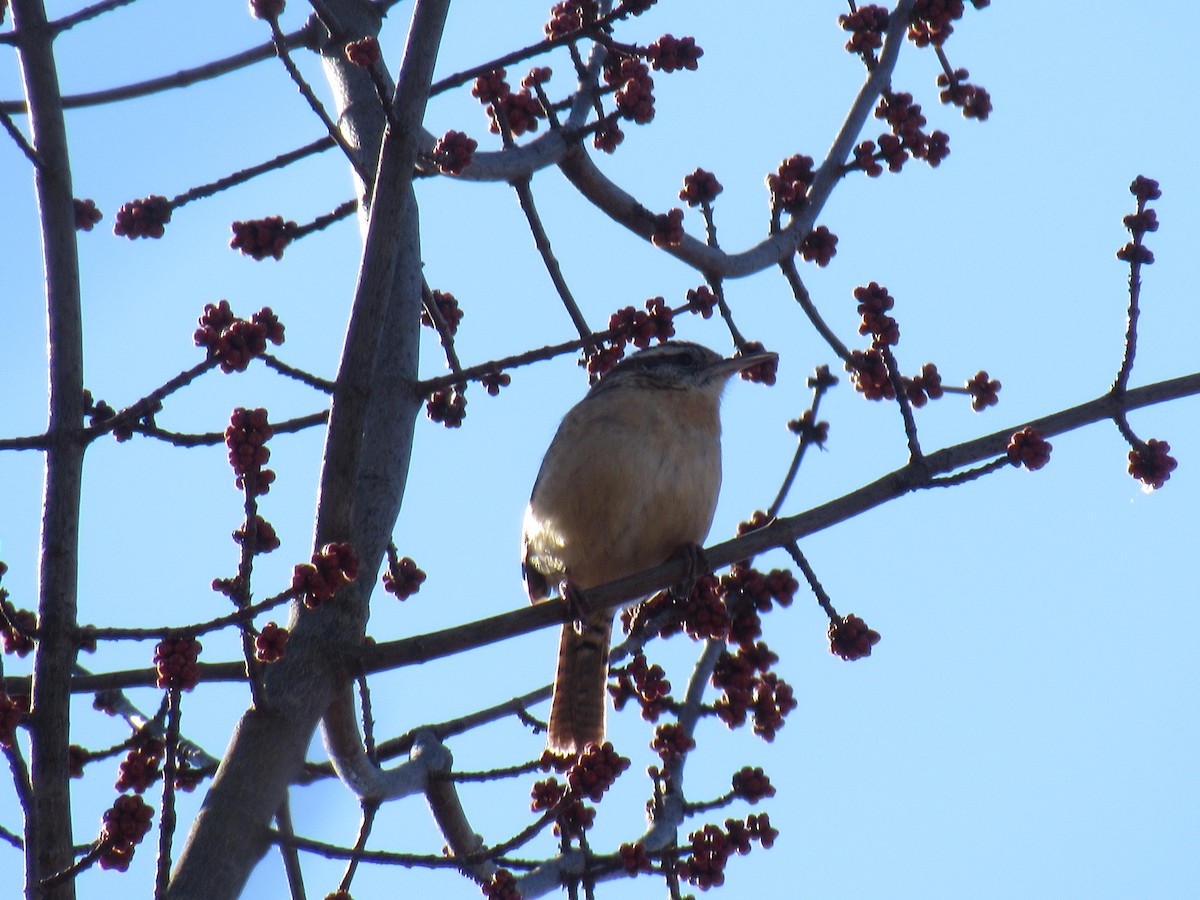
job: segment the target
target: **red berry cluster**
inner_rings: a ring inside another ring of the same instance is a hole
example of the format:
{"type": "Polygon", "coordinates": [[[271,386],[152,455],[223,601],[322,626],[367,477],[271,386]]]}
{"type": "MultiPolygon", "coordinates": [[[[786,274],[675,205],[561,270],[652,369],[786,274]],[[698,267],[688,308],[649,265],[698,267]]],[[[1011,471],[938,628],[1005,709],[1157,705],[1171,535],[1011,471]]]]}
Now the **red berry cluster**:
{"type": "Polygon", "coordinates": [[[831,622],[828,629],[828,634],[831,652],[844,660],[853,661],[870,656],[872,647],[881,639],[879,633],[869,628],[863,620],[857,616],[850,614],[831,622]]]}
{"type": "Polygon", "coordinates": [[[609,154],[613,153],[624,139],[624,134],[617,124],[614,117],[607,117],[599,123],[593,139],[593,144],[595,148],[609,154]]]}
{"type": "Polygon", "coordinates": [[[245,579],[241,576],[235,576],[231,578],[215,578],[211,584],[213,590],[226,596],[240,605],[246,604],[250,598],[245,579]]]}
{"type": "MultiPolygon", "coordinates": [[[[13,610],[9,613],[6,606],[6,614],[3,620],[0,636],[4,653],[14,653],[19,657],[26,657],[35,647],[34,633],[37,627],[37,616],[32,610],[13,610]]],[[[7,595],[5,591],[0,590],[0,599],[7,595]]],[[[0,569],[0,575],[4,570],[0,569]]]]}
{"type": "Polygon", "coordinates": [[[618,852],[622,867],[627,874],[632,877],[653,871],[653,866],[644,846],[640,841],[633,843],[624,843],[620,845],[618,852]]]}
{"type": "Polygon", "coordinates": [[[552,809],[559,804],[566,794],[566,786],[561,784],[556,778],[552,777],[535,783],[531,791],[531,812],[543,812],[552,809]]]}
{"type": "Polygon", "coordinates": [[[355,65],[365,68],[370,67],[381,60],[381,51],[377,38],[373,36],[368,36],[356,41],[349,42],[345,47],[345,54],[348,61],[355,65]]]}
{"type": "MultiPolygon", "coordinates": [[[[451,293],[433,289],[431,293],[432,299],[450,334],[455,335],[464,314],[455,297],[451,293]]],[[[434,321],[428,310],[423,308],[420,315],[421,324],[431,328],[435,327],[434,321]]]]}
{"type": "Polygon", "coordinates": [[[722,192],[723,188],[714,174],[701,168],[697,168],[693,173],[684,177],[684,186],[678,197],[692,207],[696,207],[713,202],[718,194],[722,192]]]}
{"type": "Polygon", "coordinates": [[[887,30],[889,15],[887,8],[876,5],[867,5],[859,8],[851,13],[840,15],[837,20],[842,29],[850,33],[850,38],[844,47],[847,51],[865,56],[882,47],[883,35],[887,30]]]}
{"type": "Polygon", "coordinates": [[[497,396],[501,389],[511,384],[511,376],[503,372],[494,371],[487,372],[480,376],[479,380],[489,395],[493,396],[497,396]]]}
{"type": "Polygon", "coordinates": [[[498,68],[476,78],[472,88],[472,95],[485,104],[494,103],[511,91],[505,79],[506,69],[498,68]]]}
{"type": "Polygon", "coordinates": [[[680,244],[684,238],[683,219],[683,211],[678,208],[673,208],[664,214],[655,214],[653,218],[653,227],[650,241],[656,246],[662,248],[674,247],[680,244]]]}
{"type": "MultiPolygon", "coordinates": [[[[882,154],[877,154],[875,142],[867,140],[854,147],[854,163],[847,166],[848,169],[861,169],[870,177],[877,177],[882,174],[883,169],[878,160],[886,157],[882,154]]],[[[894,172],[900,170],[898,166],[893,169],[894,172]]],[[[900,159],[901,167],[904,159],[900,159]]],[[[895,143],[895,137],[890,138],[895,143]]],[[[891,163],[889,158],[889,168],[891,163]]]]}
{"type": "Polygon", "coordinates": [[[776,790],[761,767],[752,767],[746,766],[733,775],[732,782],[732,789],[735,796],[751,803],[756,803],[765,798],[774,797],[776,790]]]}
{"type": "Polygon", "coordinates": [[[404,600],[418,592],[422,583],[426,580],[426,573],[418,567],[414,560],[408,557],[404,557],[399,559],[395,565],[389,565],[383,576],[383,585],[386,591],[393,594],[400,600],[404,600]]]}
{"type": "Polygon", "coordinates": [[[654,297],[645,301],[645,311],[637,310],[630,305],[611,314],[604,342],[599,344],[580,364],[585,365],[589,374],[597,377],[605,374],[624,357],[627,344],[631,343],[640,348],[647,348],[652,341],[664,342],[674,335],[673,310],[666,305],[663,297],[654,297]]]}
{"type": "Polygon", "coordinates": [[[265,307],[253,315],[250,320],[240,319],[233,314],[228,301],[223,300],[217,305],[207,304],[198,322],[200,327],[195,331],[193,337],[195,345],[206,347],[208,359],[217,359],[223,372],[245,371],[250,361],[266,352],[268,341],[278,346],[284,342],[284,327],[270,307],[265,307]]]}
{"type": "Polygon", "coordinates": [[[279,626],[272,620],[265,625],[255,639],[255,658],[264,663],[271,663],[283,658],[286,652],[286,647],[289,636],[289,630],[279,626]]]}
{"type": "Polygon", "coordinates": [[[90,199],[83,200],[73,199],[75,223],[76,230],[89,231],[103,218],[103,214],[97,207],[94,201],[90,199]]]}
{"type": "Polygon", "coordinates": [[[815,176],[813,169],[814,162],[811,157],[797,154],[783,161],[776,173],[769,174],[765,180],[771,194],[773,205],[789,212],[796,212],[805,202],[808,189],[811,185],[815,176]]]}
{"type": "Polygon", "coordinates": [[[698,60],[705,52],[697,46],[693,37],[676,38],[667,33],[646,48],[646,56],[650,61],[654,70],[669,73],[684,69],[694,71],[698,68],[698,60]]]}
{"type": "MultiPolygon", "coordinates": [[[[964,0],[917,0],[913,10],[908,36],[917,46],[942,45],[953,31],[952,22],[961,18],[965,9],[964,0]]],[[[976,9],[981,9],[990,5],[990,0],[970,0],[976,9]]]]}
{"type": "Polygon", "coordinates": [[[895,399],[895,393],[883,355],[878,349],[873,348],[866,351],[853,350],[845,363],[845,368],[851,374],[851,378],[856,390],[863,394],[865,398],[870,400],[895,399]]]}
{"type": "MultiPolygon", "coordinates": [[[[741,370],[739,378],[754,383],[761,383],[769,386],[775,384],[777,376],[778,364],[778,358],[772,358],[741,370]]],[[[764,344],[758,341],[750,341],[744,343],[739,349],[736,356],[750,356],[765,350],[764,344]]]]}
{"type": "Polygon", "coordinates": [[[934,363],[927,363],[922,367],[921,374],[912,378],[902,376],[901,381],[905,388],[909,402],[913,407],[920,408],[926,405],[930,399],[936,400],[941,398],[944,394],[941,377],[934,363]]]}
{"type": "Polygon", "coordinates": [[[868,285],[855,288],[854,296],[858,303],[857,311],[862,315],[862,321],[859,327],[859,333],[863,335],[873,334],[873,347],[897,344],[899,339],[898,325],[893,317],[886,313],[894,307],[894,300],[885,288],[873,281],[868,285]]]}
{"type": "Polygon", "coordinates": [[[275,476],[272,470],[262,468],[270,457],[270,450],[264,445],[274,432],[268,422],[267,411],[262,408],[250,410],[240,407],[234,410],[224,434],[229,453],[229,461],[236,475],[235,484],[240,490],[252,487],[255,497],[268,493],[275,476]]]}
{"type": "MultiPolygon", "coordinates": [[[[538,119],[547,116],[539,100],[527,87],[513,93],[505,79],[505,69],[499,68],[477,78],[472,89],[472,95],[488,106],[489,129],[492,133],[518,136],[537,129],[538,119]]],[[[472,153],[474,149],[466,142],[470,140],[458,138],[457,154],[461,157],[463,149],[469,148],[472,153]]]]}
{"type": "Polygon", "coordinates": [[[886,134],[878,138],[882,157],[887,160],[891,171],[899,171],[908,155],[924,160],[935,167],[949,154],[948,135],[938,130],[928,135],[922,130],[927,123],[919,104],[914,103],[910,93],[886,91],[883,95],[875,111],[876,118],[886,120],[892,130],[891,141],[886,134]]]}
{"type": "Polygon", "coordinates": [[[616,681],[608,686],[616,710],[621,710],[630,699],[636,698],[642,710],[642,718],[653,723],[667,709],[671,686],[659,664],[649,665],[643,652],[638,651],[627,666],[610,668],[609,675],[616,681]]]}
{"type": "Polygon", "coordinates": [[[611,742],[606,742],[601,745],[588,744],[567,774],[567,783],[573,795],[587,798],[594,802],[599,802],[618,777],[631,765],[630,760],[616,753],[611,742]]]}
{"type": "Polygon", "coordinates": [[[672,310],[666,305],[663,297],[654,297],[645,301],[645,311],[637,310],[630,305],[613,313],[608,323],[609,341],[613,346],[623,347],[627,343],[632,343],[637,347],[643,349],[649,346],[652,341],[664,342],[670,339],[675,333],[672,310]]]}
{"type": "Polygon", "coordinates": [[[825,421],[816,421],[812,410],[806,410],[800,418],[791,420],[787,423],[788,429],[801,438],[804,442],[815,444],[819,447],[823,447],[828,438],[829,430],[829,423],[825,421]]]}
{"type": "Polygon", "coordinates": [[[964,117],[985,121],[992,110],[992,104],[989,92],[980,86],[971,84],[965,80],[969,77],[969,72],[964,68],[958,68],[948,75],[945,71],[937,77],[937,85],[942,89],[939,96],[942,103],[955,105],[962,109],[964,117]]]}
{"type": "Polygon", "coordinates": [[[165,743],[158,738],[145,733],[140,733],[134,737],[133,745],[119,767],[119,774],[115,786],[118,792],[133,791],[140,795],[156,781],[160,774],[161,765],[165,751],[165,743]]]}
{"type": "Polygon", "coordinates": [[[686,294],[687,304],[690,311],[699,314],[705,319],[710,318],[717,304],[717,298],[708,286],[701,286],[695,289],[689,289],[686,294]]]}
{"type": "Polygon", "coordinates": [[[724,832],[719,826],[710,823],[689,835],[690,855],[677,863],[677,874],[682,878],[704,890],[723,884],[725,880],[724,869],[729,858],[734,854],[745,855],[751,851],[751,841],[756,841],[764,848],[770,848],[779,832],[772,827],[766,814],[749,816],[746,820],[726,819],[724,832]]]}
{"type": "Polygon", "coordinates": [[[606,63],[603,76],[610,85],[619,85],[614,96],[618,114],[623,118],[631,120],[638,124],[648,124],[655,116],[655,99],[653,95],[654,82],[645,63],[635,58],[619,58],[614,55],[611,59],[615,64],[606,63]]]}
{"type": "Polygon", "coordinates": [[[835,255],[838,238],[824,225],[817,227],[806,236],[800,244],[798,250],[805,261],[814,262],[820,267],[826,267],[835,255]]]}
{"type": "Polygon", "coordinates": [[[482,893],[490,900],[521,900],[522,896],[516,885],[516,878],[508,869],[498,869],[489,880],[482,885],[482,893]]]}
{"type": "MultiPolygon", "coordinates": [[[[253,521],[254,535],[254,554],[268,553],[280,547],[280,541],[272,525],[261,516],[256,514],[253,521]]],[[[244,523],[232,536],[233,540],[240,545],[245,545],[248,534],[246,524],[244,523]]]]}
{"type": "Polygon", "coordinates": [[[189,691],[193,689],[199,680],[198,657],[203,645],[193,637],[180,637],[178,638],[167,638],[159,642],[155,649],[153,660],[157,671],[157,687],[168,688],[189,691]]]}
{"type": "Polygon", "coordinates": [[[150,829],[154,810],[137,795],[122,794],[104,814],[99,841],[105,847],[98,860],[102,870],[115,869],[122,872],[127,870],[134,854],[134,849],[150,829]]]}
{"type": "Polygon", "coordinates": [[[454,428],[460,427],[465,417],[467,400],[464,393],[457,387],[435,390],[430,396],[426,404],[426,414],[430,420],[442,423],[447,427],[454,428]]]}
{"type": "Polygon", "coordinates": [[[1128,471],[1135,478],[1143,482],[1149,490],[1161,488],[1178,465],[1177,461],[1169,455],[1170,447],[1168,442],[1151,439],[1130,450],[1128,471]]]}
{"type": "Polygon", "coordinates": [[[172,210],[170,202],[164,196],[152,195],[144,199],[132,201],[121,206],[117,213],[114,225],[114,235],[132,238],[161,238],[165,231],[165,224],[171,220],[172,210]]]}
{"type": "Polygon", "coordinates": [[[698,578],[684,605],[682,612],[681,625],[685,633],[694,640],[723,639],[729,635],[732,621],[720,580],[711,574],[698,578]]]}
{"type": "Polygon", "coordinates": [[[754,720],[753,731],[770,742],[784,723],[785,716],[797,705],[791,688],[769,669],[779,659],[763,642],[750,646],[743,643],[734,655],[725,650],[718,659],[711,679],[713,686],[723,692],[714,705],[716,713],[729,728],[743,727],[752,712],[754,720]]]}
{"type": "Polygon", "coordinates": [[[564,0],[555,4],[551,9],[551,17],[544,27],[545,36],[549,39],[555,39],[580,31],[585,25],[594,22],[598,14],[598,7],[595,0],[564,0]]]}
{"type": "Polygon", "coordinates": [[[666,762],[680,759],[694,748],[696,744],[693,738],[687,734],[682,725],[675,723],[659,725],[649,746],[666,762]]]}
{"type": "Polygon", "coordinates": [[[966,383],[965,387],[972,398],[972,408],[977,412],[998,403],[998,393],[1001,388],[1001,382],[991,379],[986,371],[981,370],[966,383]]]}
{"type": "Polygon", "coordinates": [[[624,357],[624,345],[608,346],[599,345],[593,353],[585,357],[579,364],[585,365],[590,376],[597,377],[604,375],[624,357]]]}
{"type": "Polygon", "coordinates": [[[539,99],[528,89],[522,88],[521,90],[503,95],[489,107],[489,130],[493,133],[499,134],[504,132],[506,125],[509,135],[518,136],[538,130],[538,118],[545,118],[546,114],[539,99]]]}
{"type": "Polygon", "coordinates": [[[299,564],[294,569],[292,588],[302,594],[306,607],[313,608],[333,598],[342,586],[357,579],[360,562],[349,543],[329,543],[318,552],[313,554],[311,564],[299,564]]]}
{"type": "Polygon", "coordinates": [[[27,702],[23,702],[18,698],[12,698],[0,689],[0,747],[9,748],[14,747],[16,740],[16,730],[22,718],[28,710],[27,702]]]}
{"type": "Polygon", "coordinates": [[[1117,251],[1117,258],[1132,265],[1148,265],[1154,263],[1154,254],[1142,243],[1146,232],[1157,232],[1158,222],[1155,210],[1146,207],[1146,203],[1161,198],[1161,192],[1157,181],[1139,175],[1130,186],[1130,191],[1137,199],[1137,211],[1133,214],[1124,217],[1123,223],[1134,239],[1117,251]]]}
{"type": "Polygon", "coordinates": [[[533,67],[521,81],[521,87],[532,91],[536,87],[546,84],[552,76],[552,69],[549,67],[533,67]]]}
{"type": "Polygon", "coordinates": [[[436,141],[431,152],[431,156],[438,170],[444,174],[460,174],[471,162],[479,143],[464,133],[449,129],[443,136],[436,141]]]}
{"type": "Polygon", "coordinates": [[[293,221],[285,221],[280,215],[254,220],[233,222],[231,228],[233,235],[229,246],[257,260],[263,260],[269,256],[281,260],[284,250],[294,238],[298,225],[293,221]]]}
{"type": "Polygon", "coordinates": [[[1013,434],[1007,448],[1007,456],[1011,464],[1015,466],[1023,466],[1031,471],[1036,471],[1047,464],[1051,456],[1052,445],[1046,441],[1040,431],[1031,427],[1027,427],[1022,430],[1013,434]]]}

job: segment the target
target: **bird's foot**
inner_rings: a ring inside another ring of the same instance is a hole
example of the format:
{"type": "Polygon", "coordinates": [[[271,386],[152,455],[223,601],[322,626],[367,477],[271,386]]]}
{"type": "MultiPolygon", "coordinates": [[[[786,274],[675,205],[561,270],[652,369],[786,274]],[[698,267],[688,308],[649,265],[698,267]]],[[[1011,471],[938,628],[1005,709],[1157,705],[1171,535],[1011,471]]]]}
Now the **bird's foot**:
{"type": "Polygon", "coordinates": [[[567,606],[571,614],[574,627],[577,633],[582,633],[585,626],[585,619],[592,610],[591,604],[587,601],[582,592],[570,579],[564,578],[559,583],[558,590],[560,598],[567,606]]]}
{"type": "Polygon", "coordinates": [[[670,588],[671,595],[678,599],[685,599],[690,596],[700,578],[705,575],[711,574],[712,570],[701,545],[696,543],[688,543],[680,546],[673,555],[672,559],[682,559],[685,565],[685,573],[678,583],[670,588]]]}

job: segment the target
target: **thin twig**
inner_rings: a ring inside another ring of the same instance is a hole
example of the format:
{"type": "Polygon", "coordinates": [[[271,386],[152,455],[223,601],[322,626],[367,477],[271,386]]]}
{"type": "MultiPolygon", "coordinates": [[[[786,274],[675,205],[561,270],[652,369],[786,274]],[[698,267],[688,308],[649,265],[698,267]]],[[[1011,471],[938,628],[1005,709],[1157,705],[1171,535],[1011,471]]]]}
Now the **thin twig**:
{"type": "Polygon", "coordinates": [[[888,377],[901,413],[910,455],[910,463],[917,464],[924,458],[918,438],[917,428],[911,402],[894,354],[889,344],[881,343],[879,349],[884,361],[888,377]]]}
{"type": "Polygon", "coordinates": [[[40,170],[45,171],[45,166],[39,154],[29,143],[23,134],[12,120],[8,113],[0,109],[0,122],[16,144],[35,167],[40,170]]]}
{"type": "Polygon", "coordinates": [[[156,865],[155,900],[163,900],[169,886],[172,844],[176,823],[175,796],[175,780],[177,769],[176,755],[180,733],[180,689],[171,687],[166,693],[168,702],[163,771],[163,789],[160,818],[159,841],[159,851],[156,865]]]}
{"type": "Polygon", "coordinates": [[[844,361],[850,358],[850,351],[831,329],[817,310],[796,266],[794,254],[789,254],[779,262],[780,267],[793,292],[794,297],[813,326],[835,353],[844,361]]]}
{"type": "Polygon", "coordinates": [[[104,0],[50,23],[57,35],[77,25],[124,6],[131,4],[135,0],[104,0]]]}
{"type": "Polygon", "coordinates": [[[595,348],[594,337],[566,281],[536,207],[529,178],[524,178],[513,181],[513,186],[535,241],[535,245],[552,282],[582,341],[585,349],[590,350],[595,348]]]}
{"type": "MultiPolygon", "coordinates": [[[[170,431],[154,426],[138,424],[132,427],[133,432],[144,436],[160,440],[175,446],[186,448],[217,445],[225,442],[224,432],[184,433],[170,431]]],[[[271,424],[273,434],[293,433],[326,423],[329,415],[327,410],[271,424]]]]}
{"type": "MultiPolygon", "coordinates": [[[[276,53],[273,43],[269,42],[225,58],[209,62],[171,74],[121,86],[73,95],[67,95],[62,98],[63,109],[80,108],[129,100],[173,89],[183,88],[207,80],[214,79],[270,58],[276,53]]],[[[307,25],[285,36],[288,47],[308,46],[312,43],[314,35],[311,26],[307,25]]],[[[26,103],[20,100],[12,101],[0,101],[0,111],[11,113],[26,113],[26,103]]]]}
{"type": "Polygon", "coordinates": [[[373,174],[366,169],[355,150],[346,139],[337,125],[329,115],[291,58],[286,36],[280,29],[276,18],[269,19],[276,54],[304,98],[325,127],[329,135],[342,151],[365,185],[372,185],[373,174]]]}
{"type": "Polygon", "coordinates": [[[246,182],[264,173],[285,167],[301,159],[328,150],[335,146],[335,140],[328,135],[314,141],[253,166],[243,169],[204,185],[197,186],[174,197],[170,202],[171,209],[176,209],[194,200],[210,196],[236,185],[246,182]]]}

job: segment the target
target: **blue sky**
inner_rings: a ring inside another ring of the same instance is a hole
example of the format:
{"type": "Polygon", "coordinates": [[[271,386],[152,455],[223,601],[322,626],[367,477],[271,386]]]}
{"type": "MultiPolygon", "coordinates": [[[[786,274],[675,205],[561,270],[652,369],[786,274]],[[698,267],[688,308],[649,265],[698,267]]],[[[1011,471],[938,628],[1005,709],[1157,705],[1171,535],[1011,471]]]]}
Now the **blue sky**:
{"type": "MultiPolygon", "coordinates": [[[[772,745],[705,722],[687,780],[693,800],[719,795],[741,765],[764,766],[780,793],[756,809],[736,806],[716,818],[766,810],[781,834],[774,848],[730,861],[726,896],[760,893],[878,898],[1195,896],[1200,889],[1197,662],[1188,645],[1200,625],[1192,561],[1200,437],[1194,399],[1132,415],[1138,434],[1168,440],[1180,466],[1164,489],[1149,495],[1125,471],[1126,445],[1105,423],[1054,439],[1052,462],[1037,474],[1009,469],[963,488],[908,497],[803,542],[838,610],[857,613],[884,636],[870,659],[846,664],[826,652],[824,613],[807,596],[767,619],[767,637],[800,704],[772,745]]],[[[852,288],[875,279],[895,296],[905,370],[933,360],[951,383],[984,369],[1003,383],[1000,405],[978,414],[952,396],[917,413],[924,447],[933,450],[1102,395],[1120,363],[1128,270],[1114,258],[1138,173],[1162,182],[1134,385],[1192,372],[1200,197],[1189,114],[1200,86],[1182,29],[1190,3],[999,3],[963,18],[946,53],[991,92],[996,111],[981,125],[936,102],[934,56],[907,44],[894,80],[951,139],[951,157],[936,171],[912,162],[901,175],[847,178],[819,219],[841,238],[831,266],[802,269],[815,302],[844,341],[859,346],[852,288]]],[[[347,168],[331,153],[179,210],[161,242],[129,242],[110,235],[116,208],[153,192],[169,196],[317,138],[321,130],[277,63],[266,62],[224,79],[129,104],[70,113],[76,196],[94,198],[107,218],[81,239],[88,386],[119,407],[200,359],[190,336],[203,305],[225,298],[243,315],[270,304],[288,326],[282,359],[332,377],[360,250],[356,227],[348,221],[290,247],[283,260],[255,263],[227,249],[230,221],[279,214],[303,223],[351,196],[347,168]]],[[[755,244],[768,223],[764,176],[794,152],[822,157],[863,76],[835,23],[845,4],[765,2],[734,14],[724,2],[661,3],[618,35],[644,44],[664,33],[695,36],[705,53],[698,71],[656,77],[657,116],[600,165],[652,210],[677,206],[682,176],[702,165],[723,182],[716,220],[726,250],[755,244]]],[[[557,419],[587,388],[571,359],[520,370],[497,399],[474,387],[462,429],[421,422],[396,543],[430,574],[420,594],[403,604],[379,596],[370,626],[378,641],[444,628],[524,604],[517,563],[522,508],[557,419]]],[[[220,447],[185,451],[140,441],[97,443],[87,455],[80,617],[96,624],[184,623],[225,611],[209,582],[234,571],[240,500],[220,447]]],[[[539,263],[510,188],[432,181],[419,185],[427,280],[455,294],[466,312],[456,346],[466,365],[571,337],[571,328],[539,263]]],[[[775,387],[734,383],[725,396],[726,478],[712,541],[772,499],[795,446],[783,424],[805,407],[811,368],[835,360],[795,307],[783,279],[769,271],[725,286],[742,331],[782,353],[775,387]]],[[[267,33],[235,0],[144,0],[60,41],[63,90],[70,93],[171,72],[260,43],[267,33]]],[[[0,141],[1,435],[32,434],[44,427],[45,327],[31,181],[23,156],[0,141]]],[[[532,187],[566,276],[595,328],[615,309],[659,295],[678,305],[699,276],[613,224],[546,171],[532,187]]],[[[513,697],[549,680],[556,638],[548,631],[376,680],[378,733],[388,735],[513,697]]],[[[831,499],[904,464],[906,445],[895,408],[862,400],[844,380],[821,407],[832,428],[826,453],[809,453],[785,514],[831,499]]],[[[263,506],[284,544],[257,568],[259,596],[276,592],[308,555],[321,436],[311,433],[271,441],[277,482],[263,506]]],[[[158,421],[177,430],[221,430],[234,406],[267,406],[274,421],[320,409],[322,399],[255,366],[243,376],[210,375],[170,402],[158,421]]],[[[41,466],[35,453],[0,453],[0,554],[15,603],[34,603],[41,466]]],[[[454,6],[438,76],[481,62],[540,36],[546,2],[454,6]]],[[[635,762],[602,807],[593,845],[607,849],[640,833],[650,730],[631,710],[612,719],[613,741],[635,762]]],[[[350,844],[358,806],[339,785],[321,785],[293,798],[298,832],[350,844]]],[[[184,706],[184,731],[219,754],[248,692],[227,684],[196,691],[184,706]]],[[[540,752],[540,740],[505,721],[450,746],[463,770],[518,763],[540,752]]],[[[463,792],[474,825],[491,843],[524,826],[528,779],[463,792]]],[[[417,798],[384,809],[371,846],[434,853],[442,843],[417,798]]],[[[379,896],[399,882],[453,898],[479,895],[461,878],[365,867],[354,896],[379,896]]],[[[428,129],[466,131],[491,150],[484,112],[465,90],[430,103],[428,129]]],[[[89,840],[111,798],[116,763],[101,764],[76,791],[77,840],[89,840]]],[[[80,895],[152,891],[150,838],[127,876],[88,872],[80,895]]],[[[96,670],[148,665],[152,643],[105,647],[83,663],[96,670]]],[[[79,698],[80,740],[99,748],[124,736],[79,698]]],[[[699,649],[677,638],[656,652],[679,689],[699,649]]],[[[400,6],[383,29],[384,58],[398,66],[408,10],[400,6]]],[[[267,858],[247,896],[284,897],[277,858],[267,858]]],[[[680,336],[728,348],[719,323],[681,322],[680,336]]],[[[312,862],[310,895],[334,889],[340,868],[312,862]]],[[[20,853],[0,851],[0,886],[20,883],[20,853]]],[[[233,639],[206,638],[204,660],[235,659],[233,639]]],[[[12,789],[0,786],[0,824],[20,829],[12,789]]],[[[627,897],[663,896],[650,879],[606,888],[627,897]]],[[[6,53],[0,97],[20,94],[16,62],[6,53]]],[[[423,374],[445,371],[431,332],[423,347],[423,374]]],[[[154,690],[130,692],[148,712],[158,705],[154,690]]],[[[294,1],[283,24],[298,28],[305,9],[294,1]]],[[[762,569],[791,565],[775,553],[758,560],[762,569]]],[[[184,799],[180,818],[193,815],[200,798],[184,799]]]]}

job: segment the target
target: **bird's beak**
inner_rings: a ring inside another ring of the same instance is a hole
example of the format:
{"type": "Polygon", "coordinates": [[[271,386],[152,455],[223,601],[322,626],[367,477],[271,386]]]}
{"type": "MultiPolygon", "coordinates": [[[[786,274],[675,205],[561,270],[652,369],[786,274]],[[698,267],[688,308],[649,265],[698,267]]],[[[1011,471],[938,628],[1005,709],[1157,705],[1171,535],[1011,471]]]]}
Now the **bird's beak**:
{"type": "Polygon", "coordinates": [[[743,356],[737,356],[721,360],[713,364],[708,370],[708,375],[713,378],[720,377],[728,377],[734,374],[764,363],[772,362],[778,359],[778,354],[770,351],[763,351],[743,356]]]}

